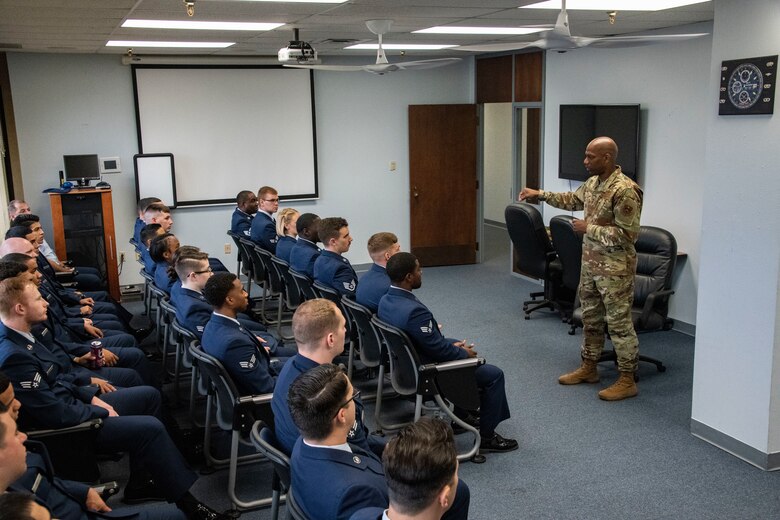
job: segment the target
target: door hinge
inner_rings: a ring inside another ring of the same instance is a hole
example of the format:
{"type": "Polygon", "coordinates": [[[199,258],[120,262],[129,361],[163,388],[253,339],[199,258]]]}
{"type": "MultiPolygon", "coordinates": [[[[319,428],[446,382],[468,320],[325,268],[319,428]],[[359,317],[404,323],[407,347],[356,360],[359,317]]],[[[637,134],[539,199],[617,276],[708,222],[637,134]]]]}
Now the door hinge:
{"type": "Polygon", "coordinates": [[[479,242],[476,242],[476,249],[474,250],[478,251],[480,250],[479,247],[480,243],[479,245],[479,242]]]}

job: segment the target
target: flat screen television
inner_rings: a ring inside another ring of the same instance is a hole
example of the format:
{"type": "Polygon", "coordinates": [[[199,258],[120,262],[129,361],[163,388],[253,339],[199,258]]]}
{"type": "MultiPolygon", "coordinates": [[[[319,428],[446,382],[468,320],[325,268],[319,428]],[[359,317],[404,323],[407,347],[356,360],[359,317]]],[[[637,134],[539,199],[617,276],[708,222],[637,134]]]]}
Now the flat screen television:
{"type": "Polygon", "coordinates": [[[639,144],[640,104],[619,104],[614,105],[560,105],[559,172],[558,178],[584,181],[590,176],[583,164],[584,153],[588,143],[597,136],[610,136],[616,143],[619,150],[616,163],[621,166],[623,173],[635,180],[637,179],[639,162],[639,144]]]}
{"type": "Polygon", "coordinates": [[[100,180],[98,155],[64,155],[64,164],[65,180],[73,182],[78,182],[79,185],[88,185],[90,180],[100,180]]]}

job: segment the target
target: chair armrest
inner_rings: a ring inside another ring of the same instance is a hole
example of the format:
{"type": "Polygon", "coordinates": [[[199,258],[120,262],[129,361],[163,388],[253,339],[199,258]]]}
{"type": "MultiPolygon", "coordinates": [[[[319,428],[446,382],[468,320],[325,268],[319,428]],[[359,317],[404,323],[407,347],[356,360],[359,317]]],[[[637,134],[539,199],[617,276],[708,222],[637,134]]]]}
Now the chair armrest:
{"type": "Polygon", "coordinates": [[[477,367],[486,363],[485,358],[472,358],[456,360],[440,363],[433,363],[419,366],[418,370],[420,374],[439,373],[471,367],[477,367]]]}
{"type": "Polygon", "coordinates": [[[438,394],[455,405],[467,410],[475,410],[479,408],[479,392],[476,380],[475,372],[478,367],[485,364],[485,358],[470,358],[435,364],[423,365],[419,367],[418,392],[426,398],[431,398],[438,394]]]}
{"type": "Polygon", "coordinates": [[[258,419],[272,428],[274,427],[273,414],[270,404],[273,397],[273,393],[244,396],[237,398],[234,406],[233,421],[233,429],[248,433],[254,424],[258,419]]]}
{"type": "Polygon", "coordinates": [[[34,430],[29,430],[25,432],[30,439],[40,440],[45,438],[61,436],[84,432],[92,430],[97,430],[102,428],[103,423],[102,419],[93,419],[70,427],[56,429],[34,430]]]}
{"type": "Polygon", "coordinates": [[[656,291],[649,294],[645,301],[638,325],[639,324],[641,328],[647,322],[652,311],[656,304],[656,300],[660,298],[667,298],[675,293],[675,291],[670,289],[666,290],[656,291]]]}
{"type": "Polygon", "coordinates": [[[106,482],[97,484],[90,487],[96,491],[101,497],[104,501],[109,499],[112,496],[117,494],[120,488],[119,484],[115,481],[106,482]]]}

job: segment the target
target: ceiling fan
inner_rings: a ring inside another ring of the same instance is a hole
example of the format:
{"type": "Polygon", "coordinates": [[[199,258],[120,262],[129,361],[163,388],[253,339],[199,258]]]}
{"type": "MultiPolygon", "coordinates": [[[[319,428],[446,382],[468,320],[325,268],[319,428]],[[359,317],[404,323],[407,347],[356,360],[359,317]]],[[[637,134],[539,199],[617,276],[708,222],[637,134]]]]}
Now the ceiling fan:
{"type": "Polygon", "coordinates": [[[366,71],[374,74],[381,75],[398,70],[417,69],[429,69],[448,65],[462,60],[459,58],[447,58],[422,60],[394,63],[389,63],[382,46],[383,36],[389,29],[392,24],[392,20],[368,20],[366,25],[370,31],[378,36],[378,46],[376,63],[367,65],[324,65],[284,64],[285,67],[344,72],[366,71]]]}
{"type": "MultiPolygon", "coordinates": [[[[551,50],[562,52],[590,46],[600,48],[613,48],[637,46],[659,43],[665,43],[685,40],[707,35],[709,33],[693,33],[685,34],[663,35],[595,37],[571,36],[568,15],[566,8],[566,0],[562,0],[562,10],[558,16],[554,27],[548,31],[544,32],[539,39],[529,42],[513,42],[455,47],[453,50],[487,52],[500,52],[518,50],[531,47],[546,50],[551,50]]],[[[610,13],[611,18],[614,13],[610,13]]]]}

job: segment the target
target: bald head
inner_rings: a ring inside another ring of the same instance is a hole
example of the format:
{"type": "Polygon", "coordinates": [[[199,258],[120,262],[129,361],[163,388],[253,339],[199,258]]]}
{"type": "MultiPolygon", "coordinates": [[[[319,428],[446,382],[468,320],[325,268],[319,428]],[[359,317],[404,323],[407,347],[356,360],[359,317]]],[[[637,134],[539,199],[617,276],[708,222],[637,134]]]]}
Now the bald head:
{"type": "Polygon", "coordinates": [[[590,175],[597,175],[603,178],[607,177],[614,171],[618,152],[617,144],[609,137],[602,136],[594,139],[588,144],[585,154],[584,165],[590,175]]]}
{"type": "Polygon", "coordinates": [[[29,256],[37,256],[37,250],[28,239],[15,237],[13,238],[9,238],[3,241],[0,245],[0,258],[10,253],[20,253],[29,256]]]}
{"type": "Polygon", "coordinates": [[[612,155],[613,160],[617,160],[618,151],[618,147],[616,143],[610,138],[605,136],[601,136],[594,139],[589,143],[589,147],[593,146],[603,153],[608,153],[612,155]]]}

